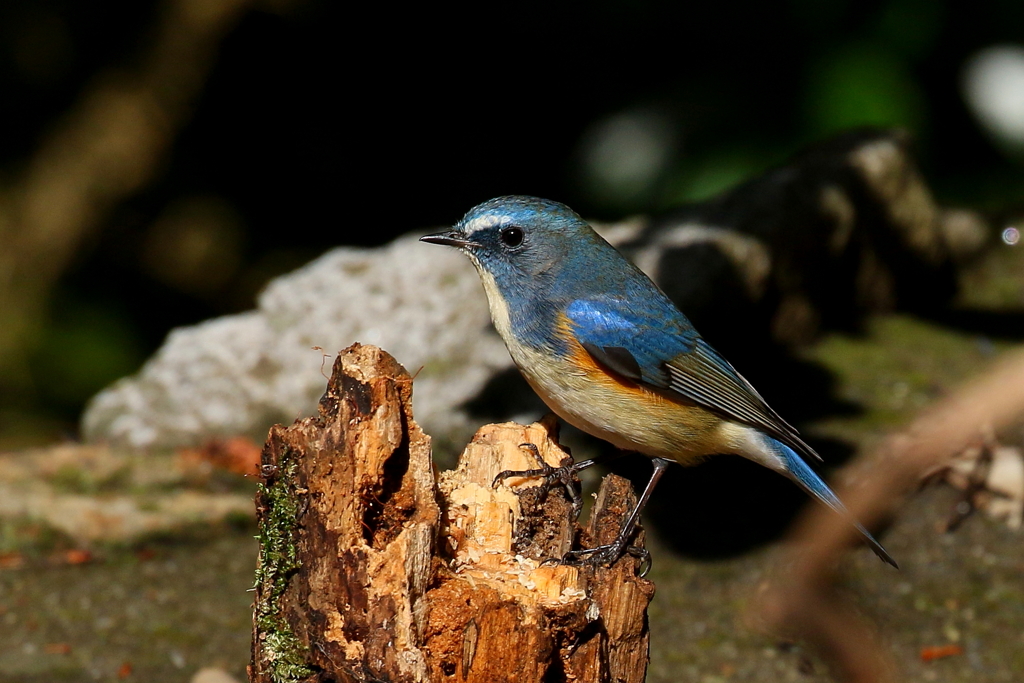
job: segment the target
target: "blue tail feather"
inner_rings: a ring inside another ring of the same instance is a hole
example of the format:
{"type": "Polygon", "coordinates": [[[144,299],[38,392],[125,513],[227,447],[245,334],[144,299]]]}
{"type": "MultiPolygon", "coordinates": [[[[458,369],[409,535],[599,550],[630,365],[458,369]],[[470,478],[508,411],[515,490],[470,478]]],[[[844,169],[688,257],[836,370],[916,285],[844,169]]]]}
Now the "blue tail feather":
{"type": "Polygon", "coordinates": [[[807,464],[794,450],[782,443],[770,437],[766,437],[775,453],[784,461],[788,473],[795,482],[808,493],[822,502],[836,512],[849,520],[862,535],[867,543],[879,558],[898,569],[898,565],[881,545],[860,523],[855,520],[838,497],[816,472],[810,468],[807,464]]]}

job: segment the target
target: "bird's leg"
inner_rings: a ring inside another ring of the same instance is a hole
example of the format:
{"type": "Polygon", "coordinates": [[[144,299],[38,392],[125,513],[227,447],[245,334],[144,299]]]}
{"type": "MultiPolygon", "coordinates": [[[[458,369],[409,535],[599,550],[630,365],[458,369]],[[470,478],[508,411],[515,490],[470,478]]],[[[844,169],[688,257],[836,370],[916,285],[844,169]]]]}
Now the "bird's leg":
{"type": "Polygon", "coordinates": [[[606,461],[620,456],[619,452],[610,457],[591,458],[574,464],[570,455],[562,459],[558,467],[553,467],[547,464],[540,454],[536,445],[532,443],[523,443],[518,446],[529,451],[538,462],[540,468],[520,471],[506,470],[496,475],[491,486],[496,486],[500,480],[515,477],[531,478],[536,477],[543,477],[542,488],[542,494],[545,498],[552,485],[559,483],[564,486],[572,502],[572,518],[576,520],[582,508],[581,486],[578,476],[579,472],[592,466],[601,461],[606,461]]]}
{"type": "Polygon", "coordinates": [[[642,510],[648,501],[653,490],[666,469],[672,461],[654,457],[652,475],[636,505],[632,510],[612,543],[593,548],[567,552],[562,561],[564,564],[579,565],[585,564],[602,565],[611,565],[626,553],[638,557],[645,566],[641,573],[643,577],[650,568],[650,556],[646,549],[628,545],[637,525],[642,510]]]}

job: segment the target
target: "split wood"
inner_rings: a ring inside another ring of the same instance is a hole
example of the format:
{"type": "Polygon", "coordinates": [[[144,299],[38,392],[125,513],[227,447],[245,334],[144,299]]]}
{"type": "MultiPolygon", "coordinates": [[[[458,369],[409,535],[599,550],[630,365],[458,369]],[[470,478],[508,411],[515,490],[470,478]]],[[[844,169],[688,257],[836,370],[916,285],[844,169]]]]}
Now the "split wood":
{"type": "Polygon", "coordinates": [[[412,419],[412,378],[392,357],[378,348],[356,344],[340,353],[317,416],[272,429],[262,456],[263,482],[256,500],[261,544],[258,562],[250,681],[364,681],[462,683],[602,682],[641,683],[649,660],[646,610],[654,591],[653,584],[637,576],[639,561],[627,555],[612,567],[575,567],[542,561],[561,557],[575,541],[587,547],[612,540],[635,497],[629,481],[611,475],[604,480],[585,530],[572,521],[570,499],[557,485],[545,494],[539,479],[511,478],[493,485],[499,471],[536,468],[535,458],[520,444],[533,443],[546,462],[556,467],[567,454],[558,446],[555,422],[483,426],[462,454],[457,468],[434,478],[429,439],[412,419]]]}

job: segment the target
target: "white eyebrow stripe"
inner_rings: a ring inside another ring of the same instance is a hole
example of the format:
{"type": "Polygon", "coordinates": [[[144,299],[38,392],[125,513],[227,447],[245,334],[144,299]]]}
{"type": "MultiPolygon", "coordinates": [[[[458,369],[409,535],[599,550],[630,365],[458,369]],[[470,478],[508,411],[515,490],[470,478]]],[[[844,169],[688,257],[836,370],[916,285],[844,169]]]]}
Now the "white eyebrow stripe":
{"type": "Polygon", "coordinates": [[[499,225],[510,222],[510,217],[506,215],[498,215],[490,214],[475,218],[464,225],[463,232],[467,237],[472,235],[479,231],[491,229],[499,225]]]}

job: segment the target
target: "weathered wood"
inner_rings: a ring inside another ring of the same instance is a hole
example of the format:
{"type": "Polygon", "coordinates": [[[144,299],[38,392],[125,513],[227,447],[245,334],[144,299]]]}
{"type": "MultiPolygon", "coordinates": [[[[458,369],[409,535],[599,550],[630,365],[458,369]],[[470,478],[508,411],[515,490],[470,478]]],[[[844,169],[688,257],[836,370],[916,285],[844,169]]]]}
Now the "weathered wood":
{"type": "Polygon", "coordinates": [[[555,422],[489,425],[481,429],[464,451],[455,470],[442,473],[436,482],[431,470],[429,441],[411,417],[411,378],[390,356],[375,347],[355,345],[340,353],[318,416],[273,429],[263,452],[263,483],[257,498],[261,543],[257,579],[250,681],[359,681],[479,683],[561,681],[638,683],[644,679],[647,661],[646,607],[653,595],[653,584],[637,576],[638,560],[627,556],[610,568],[574,567],[542,561],[562,556],[574,543],[609,542],[635,498],[628,481],[609,476],[602,486],[587,529],[580,529],[571,517],[571,502],[559,486],[545,491],[538,479],[514,478],[492,485],[499,471],[532,469],[538,465],[523,443],[533,443],[547,463],[557,466],[567,454],[558,446],[555,422]]]}
{"type": "Polygon", "coordinates": [[[434,493],[429,441],[411,418],[411,379],[392,357],[373,347],[352,346],[336,358],[332,380],[320,403],[318,416],[273,429],[263,452],[263,483],[257,497],[261,544],[257,572],[251,681],[330,680],[373,680],[370,671],[387,671],[391,680],[423,680],[427,665],[417,643],[424,616],[422,599],[430,577],[430,559],[440,514],[434,493]]]}

